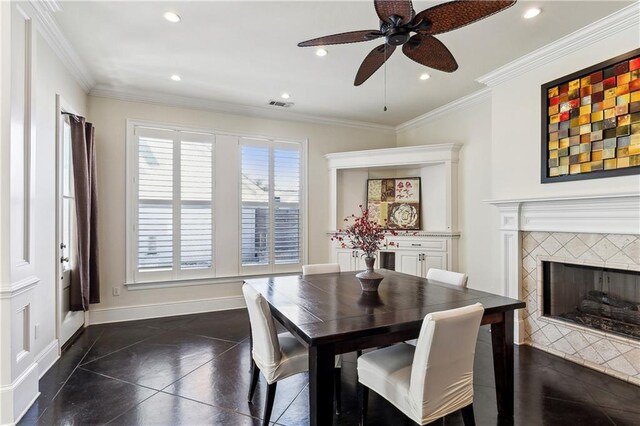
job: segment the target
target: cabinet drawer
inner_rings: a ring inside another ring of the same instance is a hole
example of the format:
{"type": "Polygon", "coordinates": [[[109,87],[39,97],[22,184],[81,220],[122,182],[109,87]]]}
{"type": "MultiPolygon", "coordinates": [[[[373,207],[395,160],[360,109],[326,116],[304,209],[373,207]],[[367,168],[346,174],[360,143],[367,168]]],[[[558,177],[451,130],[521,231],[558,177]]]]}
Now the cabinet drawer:
{"type": "Polygon", "coordinates": [[[443,251],[447,251],[447,241],[443,240],[422,240],[388,239],[388,249],[397,249],[401,250],[405,249],[416,250],[443,251]]]}

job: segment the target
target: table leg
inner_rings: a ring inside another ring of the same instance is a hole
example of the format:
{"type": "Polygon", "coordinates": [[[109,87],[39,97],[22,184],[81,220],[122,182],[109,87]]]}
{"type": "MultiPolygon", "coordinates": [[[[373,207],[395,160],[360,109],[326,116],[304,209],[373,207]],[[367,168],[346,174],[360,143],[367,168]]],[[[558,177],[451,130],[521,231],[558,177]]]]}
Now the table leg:
{"type": "Polygon", "coordinates": [[[497,405],[499,417],[508,420],[513,419],[514,409],[514,361],[513,334],[514,332],[513,311],[508,311],[503,314],[503,321],[491,324],[491,330],[495,380],[497,405]]]}
{"type": "Polygon", "coordinates": [[[334,379],[334,369],[335,357],[333,345],[323,345],[319,346],[309,346],[309,353],[310,420],[311,426],[321,426],[331,425],[333,421],[334,379]]]}

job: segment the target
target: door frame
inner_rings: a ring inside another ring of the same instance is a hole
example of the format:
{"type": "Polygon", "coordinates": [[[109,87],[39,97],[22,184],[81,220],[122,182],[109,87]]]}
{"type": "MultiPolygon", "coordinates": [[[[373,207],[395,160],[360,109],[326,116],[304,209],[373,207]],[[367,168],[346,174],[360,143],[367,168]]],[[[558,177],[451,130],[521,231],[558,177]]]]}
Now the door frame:
{"type": "MultiPolygon", "coordinates": [[[[60,94],[56,94],[56,108],[55,127],[56,131],[55,140],[55,159],[56,163],[55,168],[56,174],[55,183],[56,187],[55,192],[55,274],[55,286],[56,292],[55,297],[56,305],[55,309],[56,321],[55,328],[58,345],[58,355],[60,355],[64,344],[60,341],[61,337],[63,320],[61,315],[62,303],[60,296],[62,292],[62,288],[60,254],[60,248],[62,241],[61,224],[63,207],[61,202],[62,194],[61,190],[63,181],[62,174],[62,153],[63,147],[61,119],[62,113],[66,112],[77,115],[76,111],[60,94]]],[[[83,324],[82,328],[86,327],[88,318],[87,312],[83,313],[83,324]]]]}

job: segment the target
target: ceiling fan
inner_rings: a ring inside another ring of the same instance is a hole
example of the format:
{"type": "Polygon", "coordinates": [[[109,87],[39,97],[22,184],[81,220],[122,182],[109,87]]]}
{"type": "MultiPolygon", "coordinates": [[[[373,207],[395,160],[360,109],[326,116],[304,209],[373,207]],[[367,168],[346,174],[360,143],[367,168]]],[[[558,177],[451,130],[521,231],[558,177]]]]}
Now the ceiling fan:
{"type": "Polygon", "coordinates": [[[512,6],[517,0],[494,1],[490,0],[456,0],[434,6],[416,14],[413,8],[411,0],[374,0],[374,6],[380,21],[380,30],[365,30],[342,33],[316,38],[299,43],[298,47],[321,46],[369,41],[385,36],[385,43],[374,48],[365,58],[356,74],[354,85],[358,86],[362,84],[382,66],[398,46],[402,46],[403,53],[412,60],[428,67],[451,73],[459,68],[457,62],[446,46],[432,35],[448,32],[485,18],[512,6]]]}

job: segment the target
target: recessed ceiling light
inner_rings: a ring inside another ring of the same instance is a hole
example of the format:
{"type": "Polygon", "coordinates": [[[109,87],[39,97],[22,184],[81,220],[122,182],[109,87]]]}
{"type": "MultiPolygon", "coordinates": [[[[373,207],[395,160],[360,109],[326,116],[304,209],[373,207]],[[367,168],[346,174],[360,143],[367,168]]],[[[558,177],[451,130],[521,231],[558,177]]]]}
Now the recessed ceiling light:
{"type": "Polygon", "coordinates": [[[320,57],[323,57],[327,55],[328,51],[326,49],[322,48],[318,48],[316,51],[316,55],[320,57]]]}
{"type": "Polygon", "coordinates": [[[181,81],[181,77],[179,75],[175,74],[170,76],[171,80],[176,81],[181,81]]]}
{"type": "Polygon", "coordinates": [[[282,93],[281,98],[285,99],[289,99],[291,97],[289,93],[282,93]]]}
{"type": "Polygon", "coordinates": [[[419,78],[421,79],[419,80],[426,80],[430,78],[430,75],[428,73],[424,73],[422,74],[421,74],[419,78]]]}
{"type": "Polygon", "coordinates": [[[537,16],[541,13],[542,10],[539,8],[530,8],[523,14],[523,18],[525,19],[529,19],[533,18],[537,16]]]}
{"type": "Polygon", "coordinates": [[[163,15],[164,18],[168,21],[172,23],[175,23],[180,22],[181,19],[179,15],[173,12],[165,12],[163,15]]]}

